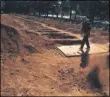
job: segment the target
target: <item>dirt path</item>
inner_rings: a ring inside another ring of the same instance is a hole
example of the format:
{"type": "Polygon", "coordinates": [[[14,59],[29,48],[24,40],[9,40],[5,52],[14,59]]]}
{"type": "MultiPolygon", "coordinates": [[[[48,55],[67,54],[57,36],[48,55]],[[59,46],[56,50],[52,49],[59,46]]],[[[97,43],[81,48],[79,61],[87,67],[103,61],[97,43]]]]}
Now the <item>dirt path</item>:
{"type": "MultiPolygon", "coordinates": [[[[82,57],[73,57],[69,58],[63,57],[53,49],[54,46],[51,41],[47,44],[45,43],[49,40],[48,39],[38,35],[32,34],[31,30],[35,30],[37,32],[38,29],[44,29],[45,27],[50,29],[52,27],[49,27],[43,24],[42,26],[37,23],[30,21],[19,19],[15,17],[13,18],[17,21],[17,25],[14,27],[19,29],[19,33],[21,33],[23,43],[31,45],[40,52],[34,53],[30,53],[26,55],[23,55],[23,57],[19,56],[18,55],[14,61],[9,59],[2,64],[1,67],[1,95],[9,96],[61,96],[94,96],[103,95],[104,91],[108,93],[109,87],[109,74],[108,59],[108,54],[90,55],[87,59],[85,64],[85,68],[83,68],[81,63],[82,61],[82,57]],[[91,85],[95,85],[93,86],[91,90],[91,85]],[[98,86],[94,83],[97,82],[98,86]],[[97,77],[95,78],[95,80],[93,76],[97,77]],[[28,32],[27,34],[27,30],[29,30],[28,32]]],[[[65,32],[61,31],[59,32],[63,33],[65,32]]],[[[55,29],[53,30],[57,30],[59,29],[55,29]]]]}

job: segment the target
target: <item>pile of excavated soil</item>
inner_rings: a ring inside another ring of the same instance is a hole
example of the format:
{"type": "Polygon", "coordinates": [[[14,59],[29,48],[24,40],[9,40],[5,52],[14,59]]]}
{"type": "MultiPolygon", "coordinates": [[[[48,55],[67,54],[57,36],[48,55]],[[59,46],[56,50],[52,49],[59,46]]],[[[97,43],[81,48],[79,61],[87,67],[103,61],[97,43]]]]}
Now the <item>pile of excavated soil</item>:
{"type": "Polygon", "coordinates": [[[10,65],[14,64],[12,60],[15,59],[16,59],[17,56],[21,56],[25,55],[30,54],[30,51],[24,47],[23,46],[23,42],[19,33],[15,28],[2,24],[1,25],[1,55],[2,63],[5,64],[9,64],[7,65],[12,64],[10,65]]]}
{"type": "Polygon", "coordinates": [[[27,33],[25,32],[29,30],[27,29],[28,30],[24,29],[23,31],[23,27],[29,28],[30,24],[30,22],[25,21],[15,18],[14,18],[16,22],[12,22],[13,20],[13,16],[11,15],[2,15],[1,18],[1,51],[2,55],[1,53],[2,58],[4,57],[8,58],[6,57],[15,57],[19,55],[22,56],[29,55],[31,53],[36,53],[38,52],[37,48],[42,49],[42,48],[51,49],[54,47],[54,42],[47,40],[35,33],[27,33]],[[21,27],[21,24],[25,25],[21,27]]]}
{"type": "Polygon", "coordinates": [[[109,41],[109,32],[103,31],[99,29],[95,30],[91,30],[91,37],[90,35],[91,39],[91,42],[94,43],[103,44],[107,44],[109,41]]]}
{"type": "Polygon", "coordinates": [[[5,14],[1,15],[1,24],[9,25],[13,27],[14,25],[14,27],[17,26],[17,22],[16,24],[14,15],[10,15],[12,14],[8,15],[10,14],[5,14]]]}
{"type": "Polygon", "coordinates": [[[13,28],[5,25],[3,24],[1,24],[1,53],[4,53],[13,54],[11,53],[15,54],[19,54],[20,53],[19,50],[20,36],[16,29],[13,28]]]}

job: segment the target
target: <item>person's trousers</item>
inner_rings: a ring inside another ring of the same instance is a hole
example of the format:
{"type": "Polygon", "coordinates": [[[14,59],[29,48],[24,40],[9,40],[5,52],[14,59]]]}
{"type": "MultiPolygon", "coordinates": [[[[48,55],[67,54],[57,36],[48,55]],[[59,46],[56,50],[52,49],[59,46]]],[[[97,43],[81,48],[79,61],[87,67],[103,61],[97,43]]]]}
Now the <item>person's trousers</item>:
{"type": "Polygon", "coordinates": [[[88,49],[89,48],[90,48],[88,37],[88,35],[86,36],[84,36],[82,41],[81,48],[83,48],[85,43],[86,43],[88,49]]]}

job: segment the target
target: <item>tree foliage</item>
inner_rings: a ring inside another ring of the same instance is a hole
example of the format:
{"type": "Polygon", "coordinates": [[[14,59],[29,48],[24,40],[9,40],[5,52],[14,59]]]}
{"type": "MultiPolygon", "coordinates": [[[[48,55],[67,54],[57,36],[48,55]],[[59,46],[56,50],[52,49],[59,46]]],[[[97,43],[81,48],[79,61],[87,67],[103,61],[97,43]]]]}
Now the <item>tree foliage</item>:
{"type": "Polygon", "coordinates": [[[109,1],[101,1],[103,0],[95,1],[78,1],[66,0],[60,1],[62,0],[59,0],[55,1],[1,1],[1,7],[3,8],[1,8],[3,12],[7,13],[11,13],[28,14],[32,14],[41,16],[41,14],[45,14],[47,18],[49,13],[53,15],[53,14],[57,15],[57,18],[60,13],[63,19],[63,15],[65,14],[70,16],[70,21],[72,17],[72,13],[73,9],[75,11],[75,15],[74,19],[76,19],[76,16],[77,14],[86,16],[92,21],[94,21],[95,18],[99,19],[108,20],[109,20],[109,1]]]}

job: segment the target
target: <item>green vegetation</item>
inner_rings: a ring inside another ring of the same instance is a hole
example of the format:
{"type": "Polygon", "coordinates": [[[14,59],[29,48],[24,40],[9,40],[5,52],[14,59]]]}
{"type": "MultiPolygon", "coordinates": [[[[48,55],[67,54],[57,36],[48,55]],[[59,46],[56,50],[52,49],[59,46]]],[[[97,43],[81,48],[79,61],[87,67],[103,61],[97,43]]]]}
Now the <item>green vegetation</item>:
{"type": "Polygon", "coordinates": [[[1,8],[4,13],[13,13],[22,14],[26,14],[30,15],[31,14],[35,16],[39,16],[39,18],[42,14],[46,16],[44,17],[48,17],[49,14],[56,15],[58,19],[58,15],[62,15],[61,16],[62,19],[64,15],[68,15],[70,17],[69,20],[71,21],[73,14],[72,12],[74,11],[74,20],[76,20],[76,16],[77,14],[82,16],[86,16],[92,21],[90,22],[94,22],[94,19],[101,20],[105,20],[109,21],[109,1],[104,1],[100,0],[96,1],[77,1],[67,0],[59,1],[61,0],[53,1],[39,1],[35,0],[37,1],[1,1],[1,8]]]}

